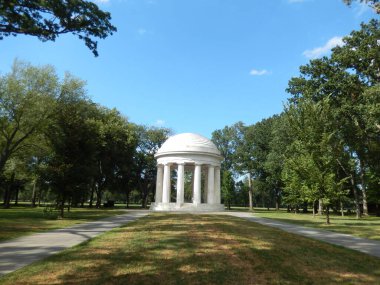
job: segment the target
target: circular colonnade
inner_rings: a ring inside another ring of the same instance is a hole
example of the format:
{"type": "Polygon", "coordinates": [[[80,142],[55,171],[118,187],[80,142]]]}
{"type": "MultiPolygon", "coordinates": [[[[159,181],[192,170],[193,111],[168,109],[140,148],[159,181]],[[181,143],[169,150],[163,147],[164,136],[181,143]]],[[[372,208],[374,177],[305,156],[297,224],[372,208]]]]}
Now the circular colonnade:
{"type": "Polygon", "coordinates": [[[191,133],[185,133],[170,137],[155,154],[157,161],[157,175],[155,203],[152,203],[151,209],[157,211],[220,211],[224,210],[224,206],[221,202],[220,179],[220,166],[223,158],[214,143],[202,136],[191,133]],[[185,201],[185,178],[191,179],[191,202],[185,201]],[[176,176],[176,183],[172,183],[172,177],[173,169],[176,176]],[[172,197],[172,189],[176,190],[176,195],[172,197]]]}

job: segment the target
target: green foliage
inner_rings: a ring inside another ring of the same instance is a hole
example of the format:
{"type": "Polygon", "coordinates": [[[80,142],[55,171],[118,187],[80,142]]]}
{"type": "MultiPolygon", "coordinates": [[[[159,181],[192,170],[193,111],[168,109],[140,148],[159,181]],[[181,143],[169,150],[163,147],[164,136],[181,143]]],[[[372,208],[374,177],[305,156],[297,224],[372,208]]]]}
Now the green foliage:
{"type": "Polygon", "coordinates": [[[2,171],[8,159],[19,152],[23,152],[27,148],[35,148],[33,136],[38,132],[42,132],[49,123],[49,118],[54,112],[56,101],[59,95],[59,87],[58,79],[52,67],[48,66],[40,68],[32,66],[15,60],[10,73],[0,77],[0,172],[2,171]]]}
{"type": "Polygon", "coordinates": [[[235,183],[231,172],[226,170],[222,172],[221,190],[223,199],[225,204],[227,204],[228,209],[232,208],[231,207],[231,203],[234,197],[235,185],[235,183]]]}
{"type": "Polygon", "coordinates": [[[149,194],[153,197],[154,193],[156,178],[156,174],[157,170],[154,155],[165,141],[171,133],[171,129],[141,126],[137,126],[137,131],[138,143],[134,159],[133,175],[132,179],[140,191],[141,195],[142,206],[146,207],[148,202],[149,194]]]}
{"type": "Polygon", "coordinates": [[[244,130],[244,126],[242,122],[238,122],[231,126],[226,126],[220,130],[215,130],[212,134],[212,139],[211,139],[220,151],[223,157],[222,166],[222,170],[226,170],[233,171],[239,168],[236,164],[236,152],[238,147],[242,140],[243,130],[244,130]]]}
{"type": "Polygon", "coordinates": [[[0,8],[0,39],[10,35],[15,36],[19,34],[29,35],[38,37],[41,41],[54,41],[59,35],[67,33],[72,33],[85,42],[86,46],[97,56],[97,41],[93,38],[98,38],[103,39],[117,30],[110,22],[111,18],[110,14],[99,9],[97,5],[91,1],[79,0],[52,0],[48,1],[40,0],[31,0],[25,1],[11,0],[9,1],[2,1],[0,8]]]}
{"type": "Polygon", "coordinates": [[[156,173],[156,165],[154,154],[170,134],[170,130],[139,126],[131,123],[115,109],[110,109],[94,104],[88,97],[84,81],[68,74],[60,81],[53,67],[35,67],[16,61],[10,74],[0,77],[0,190],[4,195],[4,206],[9,208],[11,199],[17,200],[20,189],[26,199],[31,199],[33,207],[43,199],[56,203],[52,207],[59,209],[62,218],[64,214],[64,208],[89,203],[91,208],[96,200],[96,207],[101,207],[105,199],[126,199],[128,204],[131,191],[137,192],[144,207],[152,199],[156,173]]]}
{"type": "MultiPolygon", "coordinates": [[[[380,14],[380,5],[379,0],[356,0],[358,2],[368,4],[372,7],[377,14],[380,14]]],[[[350,6],[355,0],[344,0],[343,1],[345,4],[350,6]]]]}
{"type": "MultiPolygon", "coordinates": [[[[380,53],[380,25],[378,20],[371,20],[368,24],[361,24],[361,29],[343,38],[344,45],[333,49],[331,56],[312,60],[307,64],[300,67],[300,75],[291,79],[287,90],[291,96],[282,114],[261,121],[247,127],[241,123],[213,132],[213,140],[226,156],[225,165],[236,173],[249,174],[254,179],[253,190],[256,202],[268,207],[275,205],[277,209],[281,202],[296,208],[307,205],[313,205],[315,201],[321,199],[327,209],[343,202],[350,206],[354,201],[358,218],[360,214],[360,206],[362,202],[364,214],[368,211],[368,201],[379,204],[380,158],[380,64],[378,60],[380,53]]],[[[248,187],[246,182],[243,187],[248,187]]]]}

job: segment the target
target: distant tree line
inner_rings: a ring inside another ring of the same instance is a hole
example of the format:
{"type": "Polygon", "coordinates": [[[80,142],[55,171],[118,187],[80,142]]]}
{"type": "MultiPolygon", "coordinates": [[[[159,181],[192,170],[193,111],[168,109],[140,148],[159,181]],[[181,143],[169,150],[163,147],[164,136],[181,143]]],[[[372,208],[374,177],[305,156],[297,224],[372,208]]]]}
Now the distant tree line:
{"type": "Polygon", "coordinates": [[[59,209],[62,217],[65,209],[75,206],[101,207],[106,200],[117,200],[128,204],[132,201],[140,203],[144,208],[153,199],[156,167],[153,155],[170,134],[170,129],[140,126],[130,122],[115,109],[109,109],[94,103],[89,98],[83,81],[68,74],[61,80],[51,66],[36,67],[16,60],[11,71],[0,78],[0,192],[3,197],[3,206],[7,208],[18,204],[20,200],[29,201],[32,206],[48,203],[59,209]]]}
{"type": "Polygon", "coordinates": [[[263,120],[255,124],[247,126],[240,122],[213,132],[212,139],[224,155],[223,168],[225,174],[229,172],[238,177],[247,174],[244,179],[224,193],[224,198],[227,203],[248,205],[250,196],[258,206],[275,207],[285,206],[295,211],[312,207],[314,215],[317,209],[325,211],[328,223],[330,210],[343,212],[343,209],[352,209],[359,218],[362,214],[367,215],[371,209],[380,214],[380,44],[380,29],[378,20],[372,20],[343,39],[344,45],[333,49],[331,56],[311,60],[308,64],[300,67],[300,76],[290,79],[287,91],[290,95],[282,113],[263,120]],[[235,191],[234,196],[227,191],[235,191]]]}

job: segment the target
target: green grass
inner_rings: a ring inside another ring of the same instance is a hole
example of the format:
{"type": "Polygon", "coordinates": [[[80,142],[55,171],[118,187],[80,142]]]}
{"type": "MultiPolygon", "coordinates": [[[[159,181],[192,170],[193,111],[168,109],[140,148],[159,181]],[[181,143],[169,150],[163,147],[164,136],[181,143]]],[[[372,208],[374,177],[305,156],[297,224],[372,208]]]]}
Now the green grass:
{"type": "Polygon", "coordinates": [[[335,215],[330,215],[331,225],[326,225],[326,216],[316,216],[314,219],[311,213],[288,213],[284,210],[276,211],[272,210],[268,211],[265,209],[255,209],[254,213],[257,216],[273,219],[281,221],[309,227],[318,228],[353,235],[359,237],[377,240],[380,240],[380,217],[367,216],[357,220],[354,215],[345,216],[335,215]]]}
{"type": "Polygon", "coordinates": [[[0,279],[0,284],[160,284],[319,284],[380,284],[380,259],[350,250],[309,239],[234,217],[224,216],[179,214],[154,214],[104,234],[92,240],[7,275],[0,279]]]}
{"type": "Polygon", "coordinates": [[[125,213],[126,212],[121,210],[105,209],[72,208],[70,212],[65,212],[65,219],[59,219],[57,217],[58,213],[55,212],[46,214],[44,212],[44,208],[18,207],[14,207],[10,209],[0,209],[0,242],[3,241],[29,234],[43,231],[67,227],[76,224],[100,219],[108,217],[113,215],[125,213]]]}

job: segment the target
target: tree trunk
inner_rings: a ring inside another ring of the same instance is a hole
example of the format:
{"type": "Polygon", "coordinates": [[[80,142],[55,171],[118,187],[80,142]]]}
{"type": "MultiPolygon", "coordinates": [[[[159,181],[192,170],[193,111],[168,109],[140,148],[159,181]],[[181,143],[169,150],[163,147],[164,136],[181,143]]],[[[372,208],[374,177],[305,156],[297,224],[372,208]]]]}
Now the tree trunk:
{"type": "Polygon", "coordinates": [[[12,192],[14,184],[15,175],[14,171],[11,176],[10,182],[9,183],[7,188],[6,186],[4,197],[4,208],[10,208],[10,204],[12,192]]]}
{"type": "Polygon", "coordinates": [[[42,192],[41,188],[39,188],[38,195],[38,207],[40,207],[41,206],[42,192]]]}
{"type": "Polygon", "coordinates": [[[341,214],[342,218],[344,215],[344,210],[343,203],[344,202],[340,201],[340,206],[341,214]]]}
{"type": "Polygon", "coordinates": [[[328,206],[330,205],[326,206],[326,224],[328,224],[329,226],[330,222],[330,206],[328,206]]]}
{"type": "Polygon", "coordinates": [[[6,208],[7,208],[9,194],[10,190],[9,191],[9,186],[8,184],[5,188],[3,198],[3,207],[6,208]]]}
{"type": "Polygon", "coordinates": [[[280,205],[280,200],[279,202],[280,198],[278,193],[276,193],[275,208],[276,211],[279,211],[280,205]]]}
{"type": "Polygon", "coordinates": [[[33,184],[32,200],[32,207],[35,207],[36,205],[36,200],[37,196],[36,189],[36,179],[33,184]]]}
{"type": "Polygon", "coordinates": [[[355,205],[356,209],[356,218],[359,219],[361,218],[361,213],[359,200],[359,196],[357,190],[357,189],[354,183],[351,182],[351,187],[354,194],[355,205]]]}
{"type": "MultiPolygon", "coordinates": [[[[360,209],[359,196],[357,190],[355,181],[355,177],[353,173],[346,170],[346,169],[341,162],[337,159],[337,161],[338,163],[346,174],[346,175],[350,177],[351,190],[353,191],[355,203],[356,211],[356,217],[357,219],[361,218],[361,213],[360,209]]],[[[351,155],[352,157],[352,154],[351,155]]]]}
{"type": "Polygon", "coordinates": [[[364,167],[365,167],[364,163],[360,160],[360,178],[362,187],[363,203],[363,215],[367,216],[368,214],[368,208],[367,197],[367,193],[365,177],[364,167]]]}
{"type": "Polygon", "coordinates": [[[62,195],[62,196],[60,208],[60,216],[63,220],[64,216],[64,210],[65,200],[65,196],[63,192],[62,195]]]}
{"type": "Polygon", "coordinates": [[[128,189],[126,192],[126,208],[129,208],[130,196],[130,192],[128,189]]]}
{"type": "Polygon", "coordinates": [[[18,204],[19,192],[20,188],[21,187],[17,186],[15,196],[15,200],[14,205],[17,206],[18,204]]]}
{"type": "Polygon", "coordinates": [[[68,201],[68,212],[70,212],[72,201],[72,197],[70,197],[68,201]]]}
{"type": "Polygon", "coordinates": [[[96,208],[101,208],[102,196],[102,187],[101,185],[97,185],[97,189],[96,191],[97,197],[96,204],[96,208]]]}
{"type": "Polygon", "coordinates": [[[323,214],[323,203],[322,199],[319,199],[318,214],[318,215],[322,216],[323,214]]]}
{"type": "Polygon", "coordinates": [[[90,198],[89,204],[89,208],[92,208],[93,206],[94,194],[95,188],[95,184],[93,183],[91,187],[90,198]]]}
{"type": "Polygon", "coordinates": [[[249,192],[248,190],[249,196],[249,210],[252,211],[253,211],[253,192],[252,187],[251,176],[249,172],[248,174],[248,178],[249,192]]]}

